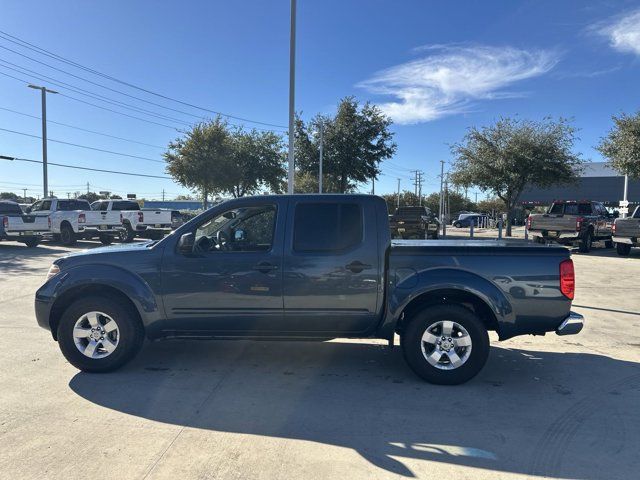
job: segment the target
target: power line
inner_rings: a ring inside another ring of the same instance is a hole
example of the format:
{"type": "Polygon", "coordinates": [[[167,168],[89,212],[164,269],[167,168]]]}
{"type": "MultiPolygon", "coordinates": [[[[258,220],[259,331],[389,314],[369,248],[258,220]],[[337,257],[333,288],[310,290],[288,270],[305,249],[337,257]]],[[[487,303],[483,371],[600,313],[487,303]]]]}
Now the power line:
{"type": "MultiPolygon", "coordinates": [[[[101,152],[116,155],[160,163],[165,163],[164,161],[130,154],[103,149],[98,148],[64,141],[48,138],[47,140],[51,142],[82,148],[101,152]]],[[[41,139],[41,136],[13,130],[2,128],[0,126],[0,131],[3,131],[24,136],[41,139]]]]}
{"type": "MultiPolygon", "coordinates": [[[[163,146],[155,145],[142,142],[113,135],[105,133],[87,129],[80,127],[52,120],[51,121],[48,117],[46,122],[90,133],[107,137],[124,141],[154,148],[164,149],[167,147],[163,146]]],[[[21,112],[4,107],[0,107],[0,110],[8,111],[9,112],[20,115],[40,120],[42,118],[39,116],[33,115],[21,112]]]]}
{"type": "MultiPolygon", "coordinates": [[[[58,92],[60,96],[71,99],[78,102],[82,103],[104,110],[121,115],[126,117],[135,119],[140,121],[165,127],[173,130],[178,131],[176,127],[164,124],[132,115],[122,112],[117,111],[103,106],[94,104],[90,102],[80,99],[58,92]]],[[[22,82],[20,83],[29,84],[31,81],[21,78],[19,78],[1,71],[0,70],[0,75],[2,75],[16,80],[22,82]]]]}
{"type": "MultiPolygon", "coordinates": [[[[163,179],[170,180],[174,180],[170,177],[126,172],[109,170],[92,168],[58,163],[48,162],[48,165],[52,165],[67,168],[106,173],[117,174],[131,176],[151,178],[163,179]]],[[[15,157],[11,157],[0,155],[0,160],[21,161],[23,162],[38,163],[42,164],[42,160],[37,160],[15,157]]]]}
{"type": "MultiPolygon", "coordinates": [[[[170,97],[144,88],[116,78],[80,64],[37,46],[0,30],[0,38],[40,54],[112,81],[163,99],[171,101],[200,110],[241,121],[280,128],[287,128],[286,126],[254,120],[229,114],[203,107],[170,97]]],[[[46,66],[109,90],[152,104],[159,106],[163,108],[180,112],[179,110],[174,109],[143,99],[130,95],[65,71],[57,68],[4,46],[0,46],[19,55],[46,66]]]]}

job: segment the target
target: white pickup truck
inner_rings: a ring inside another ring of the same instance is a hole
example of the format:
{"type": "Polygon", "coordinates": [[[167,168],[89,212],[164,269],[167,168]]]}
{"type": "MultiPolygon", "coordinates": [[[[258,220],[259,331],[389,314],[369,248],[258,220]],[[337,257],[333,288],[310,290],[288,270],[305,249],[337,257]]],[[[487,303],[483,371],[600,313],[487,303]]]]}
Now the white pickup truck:
{"type": "Polygon", "coordinates": [[[99,200],[91,204],[91,208],[96,211],[107,212],[119,211],[121,215],[123,229],[120,233],[120,240],[127,243],[132,242],[136,235],[140,237],[155,240],[161,239],[166,234],[170,233],[172,229],[172,212],[169,210],[141,210],[139,205],[136,201],[130,200],[99,200]]]}
{"type": "Polygon", "coordinates": [[[64,245],[74,245],[78,239],[86,239],[99,238],[102,243],[106,245],[112,243],[114,237],[118,236],[123,228],[119,212],[104,212],[92,211],[88,201],[80,199],[68,199],[46,198],[34,203],[27,211],[37,216],[48,217],[49,234],[53,237],[54,241],[59,241],[64,245]]]}
{"type": "Polygon", "coordinates": [[[44,234],[49,231],[47,218],[42,217],[38,217],[34,215],[24,214],[18,203],[10,201],[0,201],[0,240],[13,240],[23,243],[28,247],[34,247],[39,244],[44,234]]]}

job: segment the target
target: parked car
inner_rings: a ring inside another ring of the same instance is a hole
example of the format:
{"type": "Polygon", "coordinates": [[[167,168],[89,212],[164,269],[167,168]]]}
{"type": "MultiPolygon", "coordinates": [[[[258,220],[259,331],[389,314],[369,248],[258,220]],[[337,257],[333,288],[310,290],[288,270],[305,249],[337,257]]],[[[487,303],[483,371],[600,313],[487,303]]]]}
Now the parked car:
{"type": "Polygon", "coordinates": [[[49,233],[54,241],[58,241],[65,245],[74,245],[78,239],[86,239],[99,238],[104,245],[109,245],[122,229],[121,219],[118,212],[92,211],[88,201],[80,199],[59,199],[54,197],[40,200],[34,203],[28,210],[33,215],[48,218],[49,233]]]}
{"type": "Polygon", "coordinates": [[[166,234],[171,232],[171,212],[168,210],[141,210],[139,205],[136,201],[130,200],[99,200],[91,204],[92,210],[104,212],[119,212],[122,224],[122,228],[119,233],[120,240],[127,243],[132,242],[136,236],[153,240],[157,240],[161,238],[166,234]]]}
{"type": "Polygon", "coordinates": [[[316,339],[323,340],[339,337],[387,339],[391,345],[398,333],[406,362],[423,379],[438,384],[457,384],[469,380],[481,370],[489,356],[489,330],[496,331],[501,341],[518,335],[555,332],[560,335],[577,334],[583,326],[583,317],[570,311],[575,285],[573,264],[567,248],[498,242],[449,240],[427,241],[390,240],[387,206],[383,198],[367,195],[325,195],[258,196],[233,199],[211,208],[158,242],[133,244],[116,249],[100,248],[76,253],[54,261],[45,283],[35,294],[37,324],[51,331],[67,361],[85,372],[109,372],[123,365],[139,351],[145,337],[152,339],[164,337],[316,339]],[[509,283],[497,282],[493,279],[509,277],[509,283]],[[536,291],[525,286],[536,283],[536,291]]]}
{"type": "Polygon", "coordinates": [[[617,218],[613,225],[613,234],[612,239],[616,246],[617,253],[622,256],[629,255],[632,247],[640,247],[640,206],[638,206],[630,217],[626,218],[617,218]]]}
{"type": "Polygon", "coordinates": [[[457,228],[467,228],[471,226],[472,223],[475,226],[485,225],[488,224],[488,216],[483,214],[468,213],[466,214],[460,214],[458,218],[452,222],[452,225],[457,228]]]}
{"type": "Polygon", "coordinates": [[[613,248],[612,233],[612,227],[614,219],[614,215],[608,212],[602,203],[590,201],[556,201],[549,208],[546,214],[531,214],[527,219],[526,227],[535,241],[542,243],[554,241],[563,245],[577,245],[580,252],[586,253],[590,251],[594,241],[604,241],[607,248],[613,248]]]}
{"type": "Polygon", "coordinates": [[[43,217],[37,217],[34,215],[24,214],[18,203],[6,200],[0,200],[0,240],[11,240],[23,243],[28,247],[34,247],[39,244],[44,234],[49,231],[47,219],[43,217]]]}
{"type": "Polygon", "coordinates": [[[439,223],[428,207],[422,206],[406,206],[397,208],[394,214],[389,217],[389,225],[392,238],[411,238],[426,239],[424,238],[438,239],[439,223]]]}

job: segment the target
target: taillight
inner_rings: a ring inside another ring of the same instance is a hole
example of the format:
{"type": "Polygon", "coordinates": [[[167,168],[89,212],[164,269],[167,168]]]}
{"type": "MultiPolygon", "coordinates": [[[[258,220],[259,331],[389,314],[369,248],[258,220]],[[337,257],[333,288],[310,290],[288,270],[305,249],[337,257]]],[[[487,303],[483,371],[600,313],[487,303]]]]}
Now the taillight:
{"type": "Polygon", "coordinates": [[[526,229],[529,230],[531,229],[531,216],[528,216],[526,222],[526,229]]]}
{"type": "Polygon", "coordinates": [[[138,222],[143,223],[143,213],[144,212],[140,211],[138,213],[138,222]]]}
{"type": "Polygon", "coordinates": [[[568,299],[573,300],[575,291],[575,275],[573,262],[570,258],[560,263],[560,289],[563,295],[567,297],[568,299]]]}
{"type": "Polygon", "coordinates": [[[617,229],[616,223],[614,222],[612,226],[612,233],[615,234],[617,229]]]}
{"type": "Polygon", "coordinates": [[[84,213],[80,213],[78,217],[78,223],[86,223],[86,215],[84,213]]]}
{"type": "Polygon", "coordinates": [[[584,218],[582,217],[577,217],[576,220],[576,231],[578,232],[581,230],[582,224],[584,220],[584,218]]]}
{"type": "Polygon", "coordinates": [[[8,228],[8,217],[4,216],[6,217],[3,217],[3,222],[2,220],[4,228],[8,228]]]}

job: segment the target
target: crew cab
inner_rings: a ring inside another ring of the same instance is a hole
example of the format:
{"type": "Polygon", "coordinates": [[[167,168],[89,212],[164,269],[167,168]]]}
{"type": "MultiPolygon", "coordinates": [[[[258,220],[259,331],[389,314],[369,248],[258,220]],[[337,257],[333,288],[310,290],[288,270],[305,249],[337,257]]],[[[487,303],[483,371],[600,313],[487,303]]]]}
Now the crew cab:
{"type": "Polygon", "coordinates": [[[602,203],[590,201],[555,201],[544,214],[531,214],[527,219],[526,227],[529,233],[536,241],[543,243],[554,241],[563,245],[577,245],[581,253],[589,253],[594,241],[604,241],[607,248],[613,248],[612,233],[612,228],[614,216],[608,212],[602,203]]]}
{"type": "Polygon", "coordinates": [[[133,241],[136,235],[145,238],[156,240],[161,238],[172,231],[172,215],[170,210],[141,210],[138,202],[130,200],[99,200],[91,204],[92,210],[103,212],[119,212],[121,215],[122,225],[122,229],[119,236],[121,241],[128,243],[133,241]]]}
{"type": "Polygon", "coordinates": [[[439,224],[435,217],[427,207],[423,206],[405,206],[397,208],[394,214],[389,217],[389,225],[392,238],[409,238],[414,237],[420,239],[430,238],[437,239],[439,230],[439,224]]]}
{"type": "Polygon", "coordinates": [[[36,247],[40,242],[44,233],[49,232],[48,223],[46,218],[38,217],[34,215],[24,214],[18,203],[1,199],[0,204],[0,240],[14,240],[23,243],[28,247],[36,247]]]}
{"type": "Polygon", "coordinates": [[[566,248],[502,241],[400,240],[391,242],[386,202],[375,195],[266,195],[233,199],[205,211],[162,240],[74,253],[53,262],[46,281],[34,295],[37,324],[51,331],[67,361],[85,372],[107,372],[122,366],[138,352],[145,338],[177,337],[324,340],[340,337],[387,339],[392,346],[397,334],[407,363],[421,377],[432,383],[457,384],[469,380],[483,368],[489,353],[489,331],[496,331],[501,340],[524,334],[577,334],[583,327],[583,317],[570,311],[576,282],[570,253],[566,248]]]}
{"type": "Polygon", "coordinates": [[[86,239],[99,238],[102,243],[106,245],[112,243],[114,237],[119,235],[122,228],[119,212],[102,212],[92,211],[88,201],[80,199],[59,199],[54,197],[40,200],[33,204],[28,211],[38,217],[44,217],[48,218],[49,233],[55,241],[59,241],[64,245],[74,245],[78,239],[86,239]]]}
{"type": "Polygon", "coordinates": [[[630,217],[624,218],[617,218],[614,223],[613,228],[613,235],[612,239],[616,246],[617,253],[622,256],[626,256],[630,254],[632,247],[640,247],[640,206],[638,206],[630,217]]]}

